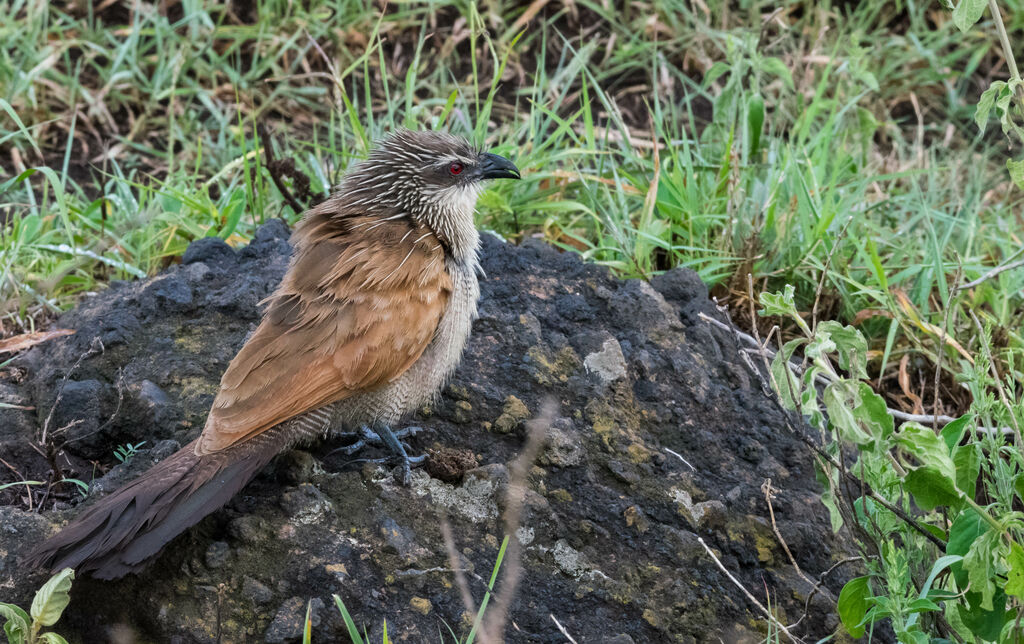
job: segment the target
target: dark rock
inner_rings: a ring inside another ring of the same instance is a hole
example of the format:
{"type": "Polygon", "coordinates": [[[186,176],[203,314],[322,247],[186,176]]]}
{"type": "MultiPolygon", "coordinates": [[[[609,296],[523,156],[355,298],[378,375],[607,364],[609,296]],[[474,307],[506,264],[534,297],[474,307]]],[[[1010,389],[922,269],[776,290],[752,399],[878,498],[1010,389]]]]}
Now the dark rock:
{"type": "Polygon", "coordinates": [[[279,459],[278,467],[284,480],[292,484],[307,483],[311,481],[316,474],[323,472],[323,468],[314,456],[307,451],[299,450],[292,450],[279,459]]]}
{"type": "Polygon", "coordinates": [[[109,348],[130,342],[142,326],[137,315],[129,311],[119,310],[115,308],[104,318],[99,329],[99,337],[105,346],[109,348]]]}
{"type": "Polygon", "coordinates": [[[192,242],[186,250],[182,258],[182,264],[186,265],[198,262],[202,262],[209,265],[217,265],[227,261],[235,260],[235,252],[221,237],[211,236],[192,242]]]}
{"type": "Polygon", "coordinates": [[[399,525],[393,518],[385,516],[378,521],[378,532],[384,542],[384,552],[398,555],[403,564],[408,565],[413,563],[426,554],[426,550],[416,543],[414,533],[409,529],[399,525]]]}
{"type": "Polygon", "coordinates": [[[294,523],[302,525],[323,522],[326,514],[332,511],[331,501],[318,489],[314,486],[309,484],[302,484],[283,493],[280,502],[281,507],[291,518],[294,523]]]}
{"type": "Polygon", "coordinates": [[[29,571],[20,566],[19,557],[26,552],[28,547],[40,542],[48,536],[51,531],[51,524],[45,517],[37,513],[20,510],[12,506],[0,506],[0,578],[6,581],[3,587],[4,599],[25,599],[16,603],[27,608],[38,582],[44,582],[48,575],[35,571],[29,571]]]}
{"type": "MultiPolygon", "coordinates": [[[[285,601],[279,608],[270,626],[265,633],[264,641],[270,644],[281,644],[297,640],[302,637],[307,608],[307,602],[300,597],[294,597],[285,601]]],[[[320,613],[323,608],[323,602],[320,598],[314,597],[308,603],[310,613],[310,621],[314,627],[319,626],[321,621],[320,613]]]]}
{"type": "MultiPolygon", "coordinates": [[[[392,465],[358,461],[385,453],[327,457],[338,444],[310,445],[281,456],[226,505],[170,544],[150,569],[111,583],[76,577],[71,602],[58,627],[72,641],[108,641],[110,624],[126,624],[141,641],[297,641],[309,596],[317,595],[313,641],[345,641],[345,629],[327,596],[342,596],[357,623],[381,633],[383,621],[405,641],[432,641],[440,624],[463,625],[463,608],[441,525],[447,521],[456,561],[476,593],[495,567],[508,516],[520,517],[512,536],[522,547],[520,592],[509,607],[518,630],[504,632],[505,641],[563,641],[551,614],[580,642],[726,641],[760,617],[707,556],[698,534],[746,588],[768,587],[782,615],[802,616],[808,590],[774,536],[760,487],[766,477],[782,490],[773,501],[778,527],[805,574],[815,579],[848,551],[831,532],[828,513],[821,504],[811,455],[784,430],[784,420],[747,374],[731,338],[696,317],[717,314],[695,274],[677,269],[648,282],[617,280],[604,269],[530,239],[518,248],[483,235],[480,313],[461,364],[440,399],[409,421],[430,430],[406,439],[413,454],[430,453],[426,471],[414,471],[410,488],[394,483],[392,465]],[[555,408],[539,458],[522,472],[514,466],[527,441],[525,429],[551,399],[555,408]]],[[[257,303],[275,288],[289,262],[288,228],[274,219],[260,228],[252,244],[237,253],[217,238],[191,244],[182,263],[151,280],[113,285],[61,317],[55,325],[77,333],[41,344],[17,359],[18,379],[0,380],[0,401],[35,410],[0,410],[0,451],[25,479],[47,480],[50,466],[32,448],[62,380],[81,357],[50,426],[81,419],[79,431],[105,429],[67,444],[60,459],[65,476],[91,483],[94,496],[114,490],[197,437],[226,367],[260,317],[257,303]],[[146,444],[124,465],[113,457],[118,444],[146,444]],[[122,408],[115,414],[120,374],[126,384],[122,408]]],[[[24,512],[24,488],[0,491],[0,543],[0,584],[4,600],[27,605],[45,575],[26,574],[13,563],[48,532],[83,510],[73,486],[56,486],[41,514],[24,512]]],[[[834,605],[820,598],[794,634],[810,642],[832,633],[834,605]]],[[[832,572],[815,597],[835,596],[846,578],[863,573],[851,566],[832,572]]],[[[510,562],[506,559],[498,574],[499,589],[510,562]]],[[[16,480],[4,467],[0,483],[16,480]]]]}
{"type": "Polygon", "coordinates": [[[149,315],[186,312],[191,310],[193,302],[192,290],[187,281],[174,274],[157,277],[141,291],[140,298],[144,312],[149,315]]]}
{"type": "Polygon", "coordinates": [[[270,588],[255,579],[247,576],[243,581],[242,589],[243,593],[251,599],[255,604],[264,605],[270,602],[273,598],[273,593],[270,588]]]}
{"type": "Polygon", "coordinates": [[[150,421],[158,426],[170,426],[178,414],[174,403],[164,390],[150,380],[144,380],[136,387],[138,403],[150,414],[150,421]]]}
{"type": "Polygon", "coordinates": [[[215,541],[207,548],[205,556],[205,563],[208,568],[215,569],[223,567],[228,561],[231,553],[230,547],[225,541],[215,541]]]}
{"type": "Polygon", "coordinates": [[[618,460],[611,459],[605,463],[607,468],[617,479],[632,486],[640,481],[640,475],[630,467],[618,460]]]}
{"type": "Polygon", "coordinates": [[[257,515],[244,515],[233,520],[229,526],[229,532],[232,537],[250,545],[256,545],[266,537],[267,530],[264,519],[257,515]]]}
{"type": "Polygon", "coordinates": [[[88,380],[82,381],[68,380],[58,394],[49,429],[53,433],[61,435],[61,440],[74,444],[77,449],[87,450],[87,456],[99,457],[102,450],[96,449],[107,445],[108,434],[100,432],[103,423],[103,396],[105,392],[105,386],[97,380],[88,380]]]}

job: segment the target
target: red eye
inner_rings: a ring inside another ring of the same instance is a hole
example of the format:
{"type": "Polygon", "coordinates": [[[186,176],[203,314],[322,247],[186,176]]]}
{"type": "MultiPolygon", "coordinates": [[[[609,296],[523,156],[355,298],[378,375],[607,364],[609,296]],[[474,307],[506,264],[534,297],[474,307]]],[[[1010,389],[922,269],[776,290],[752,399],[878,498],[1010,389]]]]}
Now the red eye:
{"type": "Polygon", "coordinates": [[[462,163],[458,162],[452,162],[449,166],[449,170],[452,175],[458,175],[463,171],[464,167],[462,163]]]}

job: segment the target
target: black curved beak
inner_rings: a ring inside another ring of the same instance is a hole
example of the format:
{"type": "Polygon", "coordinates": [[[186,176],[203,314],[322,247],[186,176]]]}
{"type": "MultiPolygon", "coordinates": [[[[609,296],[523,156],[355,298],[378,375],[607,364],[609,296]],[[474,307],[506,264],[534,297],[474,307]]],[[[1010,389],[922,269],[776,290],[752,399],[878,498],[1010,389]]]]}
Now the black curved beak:
{"type": "Polygon", "coordinates": [[[503,178],[514,179],[520,179],[521,177],[518,169],[512,162],[502,156],[490,153],[484,153],[481,157],[481,162],[479,166],[480,175],[482,179],[499,179],[503,178]]]}

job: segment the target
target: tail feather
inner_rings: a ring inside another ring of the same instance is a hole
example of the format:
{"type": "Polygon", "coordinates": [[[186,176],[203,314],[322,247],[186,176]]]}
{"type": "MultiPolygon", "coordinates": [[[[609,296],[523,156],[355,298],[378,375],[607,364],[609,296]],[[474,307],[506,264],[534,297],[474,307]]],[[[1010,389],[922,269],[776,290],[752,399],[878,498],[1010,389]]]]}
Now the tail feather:
{"type": "Polygon", "coordinates": [[[245,486],[277,453],[277,446],[244,444],[215,454],[200,456],[195,455],[194,441],[127,485],[99,501],[60,532],[33,550],[27,557],[28,565],[58,570],[67,566],[101,579],[114,579],[142,569],[172,539],[224,504],[245,486]]]}

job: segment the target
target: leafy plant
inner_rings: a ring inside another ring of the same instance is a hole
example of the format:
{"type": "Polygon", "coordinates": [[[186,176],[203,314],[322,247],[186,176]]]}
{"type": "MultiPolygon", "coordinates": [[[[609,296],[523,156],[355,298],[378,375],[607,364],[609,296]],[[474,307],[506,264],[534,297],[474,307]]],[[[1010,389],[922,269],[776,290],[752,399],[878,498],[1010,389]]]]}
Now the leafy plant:
{"type": "MultiPolygon", "coordinates": [[[[1008,80],[996,80],[983,92],[976,106],[975,120],[979,128],[984,131],[993,111],[1002,128],[1003,134],[1015,136],[1020,142],[1024,141],[1024,82],[1020,75],[1010,41],[997,2],[993,0],[959,0],[953,9],[953,21],[961,32],[967,32],[980,20],[987,5],[990,10],[1010,76],[1008,80]]],[[[1018,188],[1024,189],[1024,159],[1016,160],[1008,159],[1006,163],[1011,179],[1018,188]]]]}
{"type": "Polygon", "coordinates": [[[14,604],[0,603],[0,616],[5,620],[3,628],[8,644],[68,644],[64,638],[53,632],[42,632],[42,628],[52,626],[57,622],[70,601],[69,593],[75,572],[70,568],[66,568],[52,576],[39,590],[34,597],[29,613],[14,604]]]}
{"type": "MultiPolygon", "coordinates": [[[[974,401],[969,412],[938,430],[913,421],[897,426],[883,399],[868,386],[866,341],[857,329],[828,321],[811,328],[797,312],[791,288],[779,293],[761,295],[762,315],[786,316],[803,334],[785,344],[770,363],[771,384],[784,408],[800,412],[824,439],[816,448],[818,474],[826,489],[823,498],[836,531],[846,526],[864,551],[869,575],[849,580],[839,597],[838,610],[846,630],[856,638],[882,620],[889,621],[901,642],[929,643],[930,638],[955,636],[961,641],[1004,641],[1018,630],[1024,611],[1024,512],[1024,452],[1019,428],[1024,421],[1024,401],[1008,399],[1014,383],[992,375],[987,351],[959,362],[959,378],[971,391],[974,401]],[[802,348],[803,365],[794,365],[790,359],[802,348]],[[845,463],[850,447],[856,449],[856,461],[845,463]]],[[[980,335],[987,339],[990,330],[985,327],[980,335]]]]}
{"type": "Polygon", "coordinates": [[[114,451],[114,455],[117,460],[122,463],[125,463],[132,459],[142,446],[145,445],[146,441],[142,441],[136,444],[127,443],[117,447],[114,451]]]}

